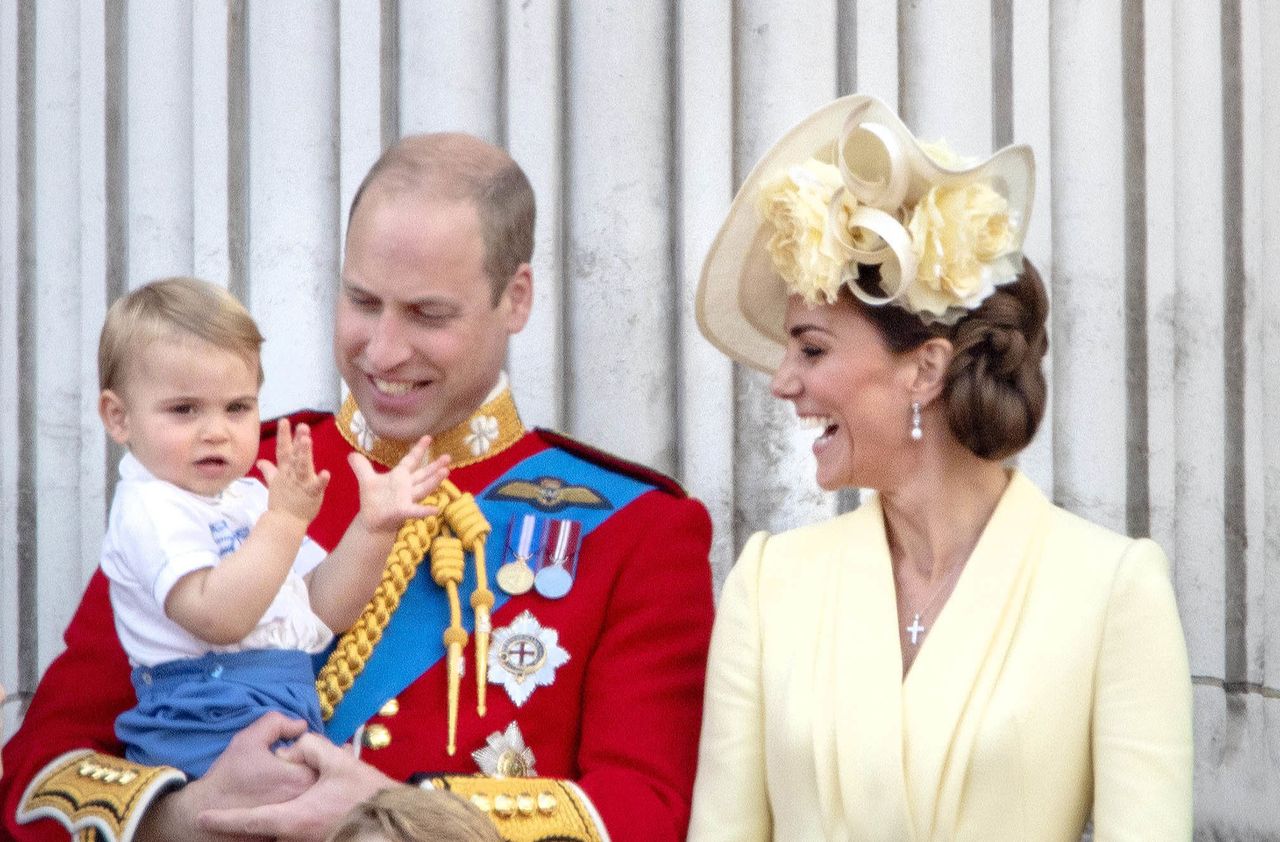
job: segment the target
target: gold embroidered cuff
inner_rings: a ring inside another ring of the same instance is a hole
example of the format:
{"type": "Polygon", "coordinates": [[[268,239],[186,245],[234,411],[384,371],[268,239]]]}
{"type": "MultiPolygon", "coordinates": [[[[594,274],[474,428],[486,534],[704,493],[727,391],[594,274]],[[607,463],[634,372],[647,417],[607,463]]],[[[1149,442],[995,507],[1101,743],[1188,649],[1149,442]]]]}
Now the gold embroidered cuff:
{"type": "Polygon", "coordinates": [[[146,809],[157,796],[186,782],[186,775],[173,767],[147,767],[116,757],[81,749],[63,754],[44,767],[35,777],[24,793],[16,818],[19,823],[28,823],[41,818],[51,818],[64,825],[75,839],[108,842],[130,842],[146,809]]]}
{"type": "Polygon", "coordinates": [[[609,842],[609,837],[593,805],[577,785],[571,782],[545,778],[493,778],[482,776],[446,776],[429,779],[435,788],[449,790],[465,798],[489,816],[504,839],[510,842],[536,842],[540,840],[553,839],[569,842],[609,842]]]}

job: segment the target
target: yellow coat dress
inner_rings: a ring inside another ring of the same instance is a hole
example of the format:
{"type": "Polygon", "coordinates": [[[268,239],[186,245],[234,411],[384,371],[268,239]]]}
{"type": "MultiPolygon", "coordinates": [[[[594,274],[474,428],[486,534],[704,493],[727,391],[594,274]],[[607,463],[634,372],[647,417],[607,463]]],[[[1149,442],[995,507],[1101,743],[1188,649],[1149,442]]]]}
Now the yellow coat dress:
{"type": "Polygon", "coordinates": [[[1016,472],[904,681],[894,586],[881,506],[875,497],[855,511],[828,521],[772,536],[760,532],[750,539],[725,585],[713,632],[690,840],[900,842],[946,841],[1075,842],[1092,814],[1095,840],[1190,840],[1192,785],[1191,689],[1185,644],[1163,553],[1153,541],[1127,539],[1053,506],[1025,476],[1016,472]]]}

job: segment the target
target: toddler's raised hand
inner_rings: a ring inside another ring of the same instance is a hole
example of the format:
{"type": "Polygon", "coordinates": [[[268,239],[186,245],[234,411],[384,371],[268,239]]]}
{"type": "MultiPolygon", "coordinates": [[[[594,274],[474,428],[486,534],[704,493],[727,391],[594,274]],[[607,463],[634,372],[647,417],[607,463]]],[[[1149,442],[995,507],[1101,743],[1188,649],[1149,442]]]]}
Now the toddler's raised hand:
{"type": "Polygon", "coordinates": [[[359,484],[360,510],[357,518],[369,532],[393,532],[398,530],[405,520],[430,516],[438,511],[435,507],[422,505],[420,501],[436,490],[448,473],[449,456],[443,455],[430,462],[424,462],[431,440],[429,436],[423,436],[395,467],[385,473],[377,473],[366,457],[358,453],[350,453],[348,460],[359,484]]]}
{"type": "Polygon", "coordinates": [[[268,487],[268,509],[291,515],[309,525],[319,511],[331,474],[326,470],[316,472],[314,467],[311,436],[307,425],[299,424],[295,432],[291,433],[289,421],[282,418],[278,425],[276,440],[276,464],[262,458],[257,464],[268,487]]]}

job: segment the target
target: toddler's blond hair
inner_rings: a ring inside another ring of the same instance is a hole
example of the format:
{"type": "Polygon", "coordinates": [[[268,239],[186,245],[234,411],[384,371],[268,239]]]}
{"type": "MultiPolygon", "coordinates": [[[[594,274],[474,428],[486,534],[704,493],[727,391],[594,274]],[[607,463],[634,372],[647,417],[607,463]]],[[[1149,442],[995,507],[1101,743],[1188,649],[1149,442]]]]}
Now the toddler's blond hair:
{"type": "Polygon", "coordinates": [[[121,297],[109,308],[100,337],[98,356],[99,385],[101,390],[120,390],[127,379],[129,364],[150,343],[159,340],[197,339],[242,356],[257,369],[259,386],[263,377],[260,362],[260,350],[263,338],[255,322],[243,305],[225,289],[205,281],[189,277],[170,277],[153,281],[121,297]]]}
{"type": "Polygon", "coordinates": [[[383,790],[353,808],[326,842],[352,842],[365,834],[382,836],[387,842],[416,842],[421,839],[437,842],[503,842],[492,823],[479,809],[455,794],[447,791],[421,789],[410,786],[398,786],[383,790]]]}

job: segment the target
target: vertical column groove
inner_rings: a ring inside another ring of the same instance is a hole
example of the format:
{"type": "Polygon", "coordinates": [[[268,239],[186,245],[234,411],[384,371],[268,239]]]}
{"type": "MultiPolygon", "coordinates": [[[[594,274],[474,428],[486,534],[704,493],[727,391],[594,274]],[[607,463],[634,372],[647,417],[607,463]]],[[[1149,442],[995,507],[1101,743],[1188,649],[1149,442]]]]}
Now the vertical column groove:
{"type": "Polygon", "coordinates": [[[991,43],[992,69],[991,81],[992,125],[992,148],[996,151],[1013,142],[1013,20],[1012,0],[991,0],[991,43]]]}
{"type": "Polygon", "coordinates": [[[1126,486],[1126,529],[1132,536],[1147,536],[1151,533],[1149,435],[1147,299],[1147,242],[1146,235],[1147,201],[1145,138],[1146,115],[1145,102],[1145,15],[1141,4],[1136,4],[1122,18],[1122,43],[1125,156],[1124,164],[1126,237],[1125,247],[1126,331],[1125,340],[1127,409],[1126,486]]]}
{"type": "Polygon", "coordinates": [[[837,69],[837,97],[848,95],[857,92],[857,0],[847,0],[847,2],[837,2],[835,6],[836,50],[835,62],[837,69]]]}
{"type": "Polygon", "coordinates": [[[1247,537],[1245,488],[1244,381],[1245,364],[1244,331],[1245,322],[1243,222],[1243,169],[1241,151],[1243,144],[1242,106],[1241,23],[1240,0],[1221,0],[1221,39],[1223,102],[1223,258],[1224,469],[1223,486],[1225,604],[1225,681],[1248,682],[1247,612],[1249,583],[1245,548],[1247,537]]]}
{"type": "Polygon", "coordinates": [[[37,533],[38,503],[35,493],[35,414],[31,386],[35,378],[34,338],[34,256],[32,246],[35,238],[34,199],[35,182],[34,161],[34,121],[32,112],[35,100],[35,4],[19,2],[18,6],[17,77],[19,112],[17,132],[17,254],[18,280],[17,309],[18,380],[18,446],[29,458],[18,459],[17,541],[18,575],[18,679],[21,690],[33,690],[39,677],[39,600],[37,566],[37,533]]]}
{"type": "Polygon", "coordinates": [[[228,289],[241,301],[248,301],[248,259],[250,211],[247,198],[249,174],[247,169],[248,153],[248,49],[246,0],[229,0],[227,44],[228,55],[227,102],[228,159],[227,163],[228,289]]]}
{"type": "Polygon", "coordinates": [[[683,436],[685,408],[682,399],[685,369],[681,363],[684,357],[680,313],[684,305],[682,285],[679,281],[683,272],[685,229],[680,173],[683,152],[680,141],[682,92],[679,55],[682,33],[677,0],[667,0],[667,49],[666,53],[668,101],[667,120],[667,140],[670,153],[667,159],[668,206],[670,210],[669,227],[670,233],[668,263],[671,282],[668,299],[672,314],[668,322],[673,352],[669,383],[673,414],[671,450],[671,465],[673,476],[685,481],[685,460],[683,436]]]}
{"type": "Polygon", "coordinates": [[[497,30],[495,39],[497,46],[495,53],[497,87],[496,98],[497,119],[495,121],[495,144],[504,149],[508,148],[508,100],[509,94],[507,82],[508,42],[507,16],[505,13],[503,0],[493,0],[495,25],[497,30]]]}
{"type": "MultiPolygon", "coordinates": [[[[128,0],[109,0],[105,8],[105,42],[104,46],[105,78],[104,140],[106,161],[104,192],[106,301],[108,305],[128,290],[129,241],[128,228],[127,66],[127,18],[128,0]]],[[[110,505],[114,492],[116,475],[115,466],[123,454],[123,448],[110,440],[105,450],[104,475],[107,479],[106,507],[110,505]]]]}
{"type": "MultiPolygon", "coordinates": [[[[572,323],[574,285],[572,275],[572,235],[570,222],[575,194],[571,178],[573,157],[576,152],[572,143],[571,123],[573,118],[570,96],[573,34],[569,2],[558,0],[559,4],[560,24],[560,58],[559,75],[560,134],[562,145],[559,184],[562,191],[559,222],[561,266],[559,323],[563,335],[572,323]]],[[[573,342],[563,340],[560,344],[562,356],[561,365],[564,372],[559,415],[566,430],[574,433],[577,420],[573,409],[575,388],[573,342]]]]}
{"type": "Polygon", "coordinates": [[[380,82],[381,146],[384,151],[399,139],[400,63],[399,58],[399,0],[382,0],[380,8],[380,82]]]}

